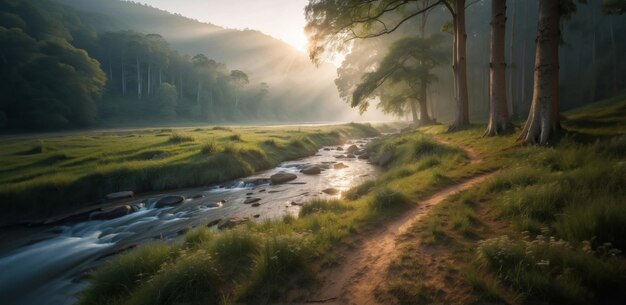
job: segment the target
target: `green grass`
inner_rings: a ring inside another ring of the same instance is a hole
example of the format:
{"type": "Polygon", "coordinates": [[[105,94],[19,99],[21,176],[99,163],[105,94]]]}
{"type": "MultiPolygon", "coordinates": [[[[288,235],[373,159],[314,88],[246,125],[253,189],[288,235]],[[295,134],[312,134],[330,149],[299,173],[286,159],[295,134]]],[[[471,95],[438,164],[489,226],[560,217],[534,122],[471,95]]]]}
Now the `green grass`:
{"type": "MultiPolygon", "coordinates": [[[[221,304],[244,303],[265,304],[279,302],[292,290],[315,282],[315,275],[320,268],[335,265],[338,259],[333,253],[333,249],[342,244],[351,244],[350,237],[379,226],[381,222],[399,215],[412,206],[410,198],[417,189],[403,189],[403,185],[411,184],[418,185],[422,193],[433,192],[437,187],[434,180],[423,179],[436,172],[454,168],[467,161],[457,149],[435,143],[435,149],[441,153],[427,157],[418,155],[413,147],[419,147],[421,142],[433,143],[430,138],[416,133],[404,134],[407,147],[396,157],[414,159],[416,163],[425,158],[438,158],[438,163],[430,168],[393,180],[377,180],[357,187],[359,195],[351,199],[335,200],[315,200],[305,203],[297,217],[287,216],[280,220],[257,223],[251,222],[231,230],[214,232],[207,228],[201,228],[187,232],[182,246],[172,246],[172,251],[178,253],[179,259],[160,266],[157,273],[151,273],[147,279],[136,284],[122,297],[109,298],[101,294],[97,302],[90,302],[98,292],[87,288],[79,304],[111,304],[158,303],[221,304]],[[188,269],[197,262],[204,264],[192,272],[188,269]],[[203,279],[211,283],[210,289],[203,283],[198,283],[196,279],[203,279]],[[191,295],[183,298],[172,291],[191,295]],[[179,285],[178,281],[188,281],[184,287],[179,285]],[[165,281],[168,276],[178,282],[165,281]],[[203,289],[207,290],[206,294],[199,294],[203,289]],[[445,161],[450,155],[455,157],[445,161]]],[[[102,269],[125,269],[124,264],[134,262],[124,257],[137,255],[131,252],[115,259],[102,269]]],[[[291,145],[309,145],[314,139],[297,138],[291,145]]],[[[93,287],[101,287],[99,271],[92,278],[93,287]]],[[[381,147],[394,138],[384,138],[375,147],[381,147]]]]}
{"type": "Polygon", "coordinates": [[[0,200],[4,212],[0,218],[0,223],[28,218],[41,218],[97,201],[108,193],[129,190],[137,193],[189,187],[222,182],[249,175],[257,171],[273,167],[281,162],[314,154],[320,146],[338,144],[349,138],[374,136],[379,133],[371,125],[355,124],[329,126],[303,127],[231,127],[160,129],[147,129],[130,131],[81,133],[77,134],[6,138],[0,151],[0,200]]]}

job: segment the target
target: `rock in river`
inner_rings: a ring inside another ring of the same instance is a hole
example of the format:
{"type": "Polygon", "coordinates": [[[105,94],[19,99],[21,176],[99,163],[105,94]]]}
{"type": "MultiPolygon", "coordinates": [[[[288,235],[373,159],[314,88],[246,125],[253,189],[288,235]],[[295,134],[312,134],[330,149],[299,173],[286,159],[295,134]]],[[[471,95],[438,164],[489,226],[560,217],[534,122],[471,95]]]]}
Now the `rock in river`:
{"type": "Polygon", "coordinates": [[[124,205],[115,207],[111,208],[105,209],[103,211],[95,212],[90,215],[90,219],[99,220],[107,220],[116,218],[127,215],[128,214],[132,211],[132,208],[128,205],[124,205]]]}
{"type": "Polygon", "coordinates": [[[232,217],[226,219],[222,221],[218,224],[218,229],[223,229],[232,228],[236,226],[240,225],[249,221],[251,219],[248,217],[232,217]]]}
{"type": "Polygon", "coordinates": [[[337,163],[332,166],[336,169],[340,169],[347,168],[348,166],[342,163],[337,163]]]}
{"type": "Polygon", "coordinates": [[[281,171],[271,176],[270,179],[272,184],[280,184],[288,182],[296,179],[297,177],[296,175],[291,173],[287,173],[283,171],[281,171]]]}
{"type": "Polygon", "coordinates": [[[119,199],[130,198],[134,197],[134,192],[132,191],[120,191],[122,192],[117,192],[108,194],[104,197],[108,200],[114,200],[119,199]]]}
{"type": "Polygon", "coordinates": [[[321,168],[318,166],[311,166],[307,167],[300,171],[304,174],[311,175],[316,175],[321,173],[321,168]]]}
{"type": "Polygon", "coordinates": [[[351,145],[351,146],[346,149],[348,150],[346,150],[348,154],[354,154],[358,149],[359,148],[355,145],[351,145]]]}
{"type": "Polygon", "coordinates": [[[160,208],[168,206],[172,206],[177,205],[181,203],[185,200],[185,197],[180,195],[172,195],[161,198],[157,201],[155,205],[156,208],[160,208]]]}
{"type": "Polygon", "coordinates": [[[261,200],[261,198],[250,198],[246,199],[243,203],[245,204],[249,204],[257,202],[261,200]]]}
{"type": "Polygon", "coordinates": [[[327,194],[330,195],[335,195],[339,193],[340,191],[338,189],[334,188],[329,188],[322,190],[322,192],[327,194]]]}

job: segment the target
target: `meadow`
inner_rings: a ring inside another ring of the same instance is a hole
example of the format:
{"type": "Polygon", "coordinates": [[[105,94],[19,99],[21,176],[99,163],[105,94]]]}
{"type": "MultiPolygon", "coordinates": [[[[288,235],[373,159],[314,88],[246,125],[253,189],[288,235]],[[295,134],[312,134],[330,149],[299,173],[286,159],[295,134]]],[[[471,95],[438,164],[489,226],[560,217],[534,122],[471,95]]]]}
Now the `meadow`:
{"type": "MultiPolygon", "coordinates": [[[[17,137],[6,137],[0,150],[0,200],[3,212],[0,218],[0,223],[8,223],[45,217],[99,202],[109,193],[129,190],[138,193],[176,189],[214,184],[246,176],[261,170],[271,168],[283,161],[295,159],[314,154],[321,146],[338,144],[349,138],[371,137],[379,134],[378,130],[367,124],[347,124],[343,125],[254,127],[216,126],[185,128],[148,129],[42,135],[17,137]]],[[[380,125],[382,129],[395,127],[380,125]]]]}

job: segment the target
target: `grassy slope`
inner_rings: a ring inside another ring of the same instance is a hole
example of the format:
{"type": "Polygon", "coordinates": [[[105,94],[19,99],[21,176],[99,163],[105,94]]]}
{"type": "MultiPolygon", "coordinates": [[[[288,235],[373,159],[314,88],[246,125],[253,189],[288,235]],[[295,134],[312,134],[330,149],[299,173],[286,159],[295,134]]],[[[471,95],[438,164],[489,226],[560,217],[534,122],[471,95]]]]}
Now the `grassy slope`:
{"type": "Polygon", "coordinates": [[[400,304],[464,304],[505,303],[516,304],[607,303],[618,300],[625,286],[623,257],[613,247],[624,248],[623,239],[626,220],[624,163],[626,142],[623,136],[595,144],[583,144],[565,136],[553,147],[517,146],[514,135],[482,139],[483,125],[453,134],[443,134],[445,125],[382,139],[371,147],[380,155],[388,149],[395,153],[386,173],[378,179],[354,188],[345,194],[343,201],[313,201],[303,208],[299,218],[248,225],[224,232],[211,232],[204,227],[188,233],[184,245],[154,245],[120,256],[93,274],[91,287],[81,296],[81,304],[230,304],[240,302],[264,304],[285,298],[289,291],[304,284],[314,282],[317,271],[341,262],[341,251],[365,236],[379,224],[405,211],[411,202],[454,182],[479,173],[499,169],[497,176],[470,190],[452,197],[436,207],[399,240],[397,256],[389,268],[383,292],[400,304]],[[466,153],[453,146],[438,144],[425,134],[432,134],[455,145],[470,146],[483,158],[483,162],[470,164],[466,153]]]}
{"type": "Polygon", "coordinates": [[[345,200],[313,201],[303,207],[298,218],[288,217],[280,221],[273,221],[257,224],[252,223],[229,231],[212,232],[206,228],[199,228],[187,234],[185,244],[177,246],[150,246],[121,256],[97,271],[92,278],[93,285],[82,294],[81,304],[171,304],[178,303],[201,304],[229,304],[239,302],[258,304],[271,303],[286,296],[290,290],[315,281],[314,275],[319,269],[336,264],[339,259],[333,250],[342,245],[351,243],[351,236],[365,234],[382,222],[401,213],[410,206],[410,198],[427,194],[450,183],[448,173],[468,162],[465,152],[456,148],[439,144],[423,135],[413,133],[402,136],[389,138],[373,144],[379,155],[390,149],[395,153],[387,173],[374,181],[365,183],[345,194],[345,200]],[[144,257],[152,258],[147,263],[144,257]],[[406,167],[407,162],[413,166],[406,167]]]}
{"type": "Polygon", "coordinates": [[[164,129],[155,129],[21,138],[4,140],[0,155],[0,199],[3,211],[0,222],[20,218],[45,216],[101,199],[105,194],[118,191],[131,190],[138,192],[156,191],[211,184],[249,175],[256,171],[273,167],[282,161],[311,155],[321,146],[339,143],[349,137],[374,136],[378,132],[370,126],[359,124],[348,124],[339,126],[295,127],[255,127],[164,129]]]}
{"type": "MultiPolygon", "coordinates": [[[[554,145],[549,147],[519,146],[515,143],[515,135],[482,139],[483,126],[443,136],[453,143],[472,147],[485,157],[483,166],[501,168],[498,175],[473,189],[453,197],[436,207],[426,221],[416,223],[408,233],[400,239],[398,255],[388,270],[391,280],[385,290],[401,304],[455,303],[462,304],[506,303],[511,304],[615,304],[624,299],[626,261],[617,249],[625,250],[626,196],[626,141],[624,130],[626,98],[622,97],[569,112],[564,126],[577,132],[572,138],[566,134],[554,145]],[[591,135],[603,136],[603,140],[590,144],[586,139],[591,135]],[[578,133],[587,134],[581,138],[578,133]]],[[[444,128],[422,128],[425,133],[440,134],[444,128]]]]}

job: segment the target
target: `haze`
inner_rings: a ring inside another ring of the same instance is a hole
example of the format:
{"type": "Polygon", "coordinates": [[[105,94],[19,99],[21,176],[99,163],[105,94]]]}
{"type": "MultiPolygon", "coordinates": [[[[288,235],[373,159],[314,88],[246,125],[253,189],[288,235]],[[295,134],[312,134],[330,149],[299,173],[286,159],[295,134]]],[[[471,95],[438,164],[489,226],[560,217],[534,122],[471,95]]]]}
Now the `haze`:
{"type": "Polygon", "coordinates": [[[303,10],[308,1],[304,0],[265,0],[261,1],[245,0],[218,1],[214,0],[185,0],[181,1],[161,0],[143,0],[139,2],[165,10],[202,21],[234,29],[254,29],[283,40],[299,50],[304,51],[306,46],[306,38],[303,31],[305,23],[303,10]]]}

